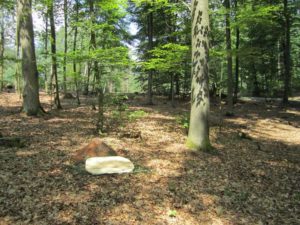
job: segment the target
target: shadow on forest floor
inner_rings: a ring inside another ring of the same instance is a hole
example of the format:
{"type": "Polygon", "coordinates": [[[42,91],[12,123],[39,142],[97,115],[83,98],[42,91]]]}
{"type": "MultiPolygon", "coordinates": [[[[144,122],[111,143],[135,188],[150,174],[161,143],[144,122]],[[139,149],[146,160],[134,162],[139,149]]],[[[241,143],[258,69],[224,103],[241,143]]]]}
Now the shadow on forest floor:
{"type": "MultiPolygon", "coordinates": [[[[0,125],[1,133],[6,136],[24,136],[29,144],[23,148],[5,148],[0,146],[0,224],[220,224],[299,224],[300,206],[300,165],[299,132],[299,110],[292,107],[280,108],[276,105],[268,105],[253,103],[237,104],[234,117],[222,117],[217,105],[212,104],[211,129],[211,142],[219,154],[213,155],[201,152],[189,152],[185,146],[185,132],[177,117],[188,113],[189,103],[181,103],[174,109],[159,101],[155,106],[129,105],[129,110],[145,110],[148,114],[129,123],[123,123],[119,129],[141,131],[143,139],[120,138],[116,132],[102,138],[121,155],[130,158],[136,166],[136,170],[133,174],[92,176],[84,171],[83,166],[76,167],[70,160],[70,154],[94,137],[94,121],[97,113],[89,108],[89,102],[84,102],[79,108],[67,101],[63,101],[64,110],[60,111],[52,110],[50,115],[36,118],[24,116],[17,111],[20,103],[13,94],[0,96],[0,125]],[[247,138],[240,138],[239,132],[245,133],[247,138]]],[[[43,102],[48,108],[49,100],[46,96],[42,95],[43,102]]]]}

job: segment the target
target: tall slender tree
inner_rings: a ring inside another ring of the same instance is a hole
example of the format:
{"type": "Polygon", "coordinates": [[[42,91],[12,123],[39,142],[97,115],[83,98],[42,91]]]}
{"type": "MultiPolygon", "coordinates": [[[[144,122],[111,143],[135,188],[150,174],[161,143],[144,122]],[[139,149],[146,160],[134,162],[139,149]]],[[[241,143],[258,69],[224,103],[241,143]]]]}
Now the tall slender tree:
{"type": "MultiPolygon", "coordinates": [[[[100,74],[99,66],[97,60],[93,60],[93,64],[95,83],[98,101],[98,116],[96,128],[99,132],[103,132],[104,122],[104,98],[103,91],[100,74]]],[[[97,24],[96,23],[95,8],[94,1],[95,0],[88,0],[89,4],[89,11],[92,25],[97,24]]],[[[90,40],[90,49],[92,50],[96,50],[97,46],[96,39],[96,34],[94,29],[93,26],[91,27],[90,40]]]]}
{"type": "MultiPolygon", "coordinates": [[[[48,28],[49,27],[48,24],[48,13],[47,10],[44,14],[45,23],[45,27],[44,44],[45,60],[46,62],[48,58],[48,28]]],[[[48,67],[46,64],[44,68],[45,81],[44,86],[45,84],[45,90],[47,94],[49,91],[49,82],[48,71],[48,67]]]]}
{"type": "Polygon", "coordinates": [[[187,145],[190,149],[208,151],[212,148],[209,139],[209,91],[208,61],[209,51],[209,23],[208,4],[208,0],[193,0],[192,3],[192,76],[191,99],[191,103],[190,124],[187,145]]]}
{"type": "Polygon", "coordinates": [[[59,93],[58,78],[57,69],[57,65],[56,46],[56,33],[55,29],[54,12],[54,5],[53,0],[50,0],[48,7],[48,13],[50,21],[51,44],[52,63],[52,69],[51,82],[50,82],[51,84],[54,77],[55,81],[55,102],[57,109],[62,109],[60,102],[59,93]]]}
{"type": "Polygon", "coordinates": [[[68,1],[66,0],[64,0],[64,4],[63,9],[64,7],[64,51],[63,68],[63,91],[65,95],[67,91],[66,76],[67,71],[66,70],[66,62],[67,56],[66,58],[68,47],[68,1]]]}
{"type": "MultiPolygon", "coordinates": [[[[77,105],[80,105],[79,92],[78,82],[77,75],[77,70],[76,59],[74,59],[73,62],[73,66],[74,80],[76,92],[77,105]]],[[[78,30],[77,23],[74,28],[74,32],[73,49],[74,53],[76,54],[77,46],[77,40],[78,30]]],[[[77,0],[75,2],[75,22],[78,23],[79,15],[79,1],[77,0]]]]}
{"type": "Polygon", "coordinates": [[[22,53],[22,72],[24,80],[23,101],[23,108],[24,112],[28,115],[37,115],[40,109],[39,92],[39,87],[37,66],[35,52],[33,27],[31,9],[32,4],[31,0],[19,0],[17,4],[17,14],[18,28],[17,35],[20,40],[21,47],[22,53]]]}
{"type": "MultiPolygon", "coordinates": [[[[149,4],[149,10],[147,18],[147,23],[148,45],[148,49],[150,52],[153,48],[153,12],[151,8],[152,8],[153,1],[152,0],[149,4]]],[[[153,92],[152,88],[153,84],[153,69],[150,69],[148,72],[148,104],[151,105],[153,104],[153,92]]],[[[147,56],[150,57],[152,56],[147,56]]]]}
{"type": "MultiPolygon", "coordinates": [[[[240,29],[238,25],[237,24],[236,27],[236,41],[235,46],[236,50],[235,61],[235,76],[234,97],[234,101],[236,102],[238,97],[239,85],[239,69],[240,63],[238,51],[239,51],[240,39],[240,29]]],[[[236,24],[238,23],[238,0],[235,0],[235,20],[236,24]]]]}
{"type": "Polygon", "coordinates": [[[4,29],[4,14],[3,9],[0,9],[0,91],[2,91],[4,87],[4,52],[5,46],[4,29]]]}
{"type": "Polygon", "coordinates": [[[232,113],[233,107],[233,82],[232,63],[232,59],[231,36],[230,17],[230,11],[231,9],[230,4],[230,0],[224,0],[224,5],[226,9],[225,17],[226,31],[226,46],[227,70],[227,100],[229,113],[232,113]]]}
{"type": "Polygon", "coordinates": [[[283,0],[284,6],[284,13],[283,11],[284,17],[284,28],[283,26],[284,32],[284,50],[283,54],[284,76],[284,88],[283,99],[283,103],[286,104],[288,103],[288,99],[290,90],[291,74],[290,61],[291,63],[290,55],[291,51],[290,50],[291,46],[290,35],[290,31],[291,23],[290,12],[288,6],[288,0],[283,0]]]}

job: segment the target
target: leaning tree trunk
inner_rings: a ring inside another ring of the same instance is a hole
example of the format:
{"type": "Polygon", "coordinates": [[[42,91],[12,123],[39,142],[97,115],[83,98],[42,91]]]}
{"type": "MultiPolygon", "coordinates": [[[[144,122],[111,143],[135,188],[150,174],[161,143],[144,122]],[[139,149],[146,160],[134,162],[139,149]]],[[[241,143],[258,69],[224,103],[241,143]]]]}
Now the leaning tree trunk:
{"type": "Polygon", "coordinates": [[[192,3],[192,68],[191,105],[190,124],[187,145],[190,149],[197,150],[209,151],[211,147],[209,139],[209,124],[208,120],[209,114],[209,86],[208,65],[209,43],[208,37],[209,31],[208,0],[193,0],[192,3]]]}
{"type": "Polygon", "coordinates": [[[230,2],[229,0],[225,0],[224,3],[224,5],[226,9],[225,19],[226,25],[226,40],[227,60],[227,95],[228,109],[229,113],[232,113],[233,109],[233,85],[232,66],[232,56],[231,49],[232,51],[231,44],[231,38],[230,19],[230,2]]]}
{"type": "Polygon", "coordinates": [[[23,108],[24,112],[28,115],[37,115],[40,109],[39,92],[39,87],[37,66],[36,61],[34,41],[34,36],[32,19],[31,8],[31,0],[19,0],[18,3],[17,13],[18,27],[18,34],[20,41],[22,53],[22,74],[24,79],[23,102],[23,108]]]}
{"type": "Polygon", "coordinates": [[[286,0],[284,0],[284,16],[285,20],[284,29],[285,34],[284,41],[284,49],[283,58],[284,66],[284,88],[283,99],[283,103],[286,104],[288,103],[288,99],[290,90],[291,74],[290,67],[290,45],[291,47],[290,40],[290,15],[288,7],[288,1],[286,0]]]}
{"type": "MultiPolygon", "coordinates": [[[[51,45],[52,63],[52,69],[51,82],[54,77],[55,81],[55,102],[57,109],[62,109],[60,102],[59,93],[58,81],[57,68],[56,46],[56,40],[55,25],[54,18],[53,5],[53,1],[51,1],[51,2],[48,9],[49,11],[50,26],[51,38],[51,45]]],[[[52,87],[51,88],[52,90],[52,87]]]]}

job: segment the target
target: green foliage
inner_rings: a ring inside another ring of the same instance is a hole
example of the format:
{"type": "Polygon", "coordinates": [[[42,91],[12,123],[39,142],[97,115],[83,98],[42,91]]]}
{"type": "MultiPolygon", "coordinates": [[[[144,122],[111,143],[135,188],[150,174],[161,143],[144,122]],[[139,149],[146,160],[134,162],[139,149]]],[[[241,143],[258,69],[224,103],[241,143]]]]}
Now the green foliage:
{"type": "Polygon", "coordinates": [[[177,211],[175,210],[169,210],[168,212],[168,216],[172,217],[176,217],[177,215],[177,211]]]}
{"type": "Polygon", "coordinates": [[[180,115],[176,117],[176,121],[180,126],[186,130],[190,129],[189,128],[189,122],[190,116],[187,112],[187,114],[180,115]]]}
{"type": "Polygon", "coordinates": [[[142,118],[148,115],[148,113],[142,110],[135,110],[137,111],[130,112],[128,113],[128,117],[129,121],[131,121],[142,118]]]}
{"type": "Polygon", "coordinates": [[[173,43],[169,43],[164,45],[157,47],[150,51],[152,58],[148,61],[142,63],[143,67],[147,70],[155,69],[156,70],[163,72],[178,72],[178,68],[182,68],[182,66],[186,59],[188,53],[189,47],[185,45],[182,45],[173,43]]]}

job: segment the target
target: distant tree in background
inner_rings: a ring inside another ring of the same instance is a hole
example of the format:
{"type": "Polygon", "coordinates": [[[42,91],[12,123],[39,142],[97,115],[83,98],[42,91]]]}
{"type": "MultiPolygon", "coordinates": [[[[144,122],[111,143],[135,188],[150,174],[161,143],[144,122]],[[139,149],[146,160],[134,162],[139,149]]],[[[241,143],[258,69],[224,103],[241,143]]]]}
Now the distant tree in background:
{"type": "Polygon", "coordinates": [[[227,71],[227,98],[228,110],[231,114],[233,110],[233,82],[232,63],[233,65],[232,56],[232,47],[231,41],[232,43],[231,34],[231,19],[230,14],[231,16],[231,9],[230,0],[224,0],[224,5],[226,10],[225,15],[225,26],[226,26],[225,30],[226,36],[226,47],[227,71]]]}
{"type": "Polygon", "coordinates": [[[0,10],[0,91],[2,91],[4,87],[4,55],[5,41],[4,34],[5,30],[4,25],[4,11],[2,7],[0,10]]]}
{"type": "Polygon", "coordinates": [[[51,54],[52,62],[50,83],[51,95],[52,93],[53,89],[53,85],[55,89],[55,92],[54,97],[55,95],[54,101],[56,105],[57,109],[62,109],[61,102],[60,104],[59,89],[58,76],[57,65],[56,46],[56,32],[55,28],[54,11],[54,0],[49,0],[47,4],[48,4],[48,12],[50,23],[50,31],[51,37],[50,41],[51,45],[51,54]],[[52,84],[53,78],[55,82],[54,86],[53,83],[52,84]]]}
{"type": "MultiPolygon", "coordinates": [[[[131,79],[139,91],[143,90],[146,94],[145,102],[151,103],[153,95],[165,95],[175,107],[176,98],[190,96],[191,70],[191,8],[190,1],[168,0],[104,0],[100,1],[84,0],[39,0],[33,2],[33,9],[39,18],[43,18],[45,22],[43,29],[37,29],[35,38],[38,62],[37,68],[40,75],[40,87],[46,90],[55,87],[53,94],[58,108],[59,104],[59,93],[67,91],[76,94],[78,103],[80,94],[99,93],[99,119],[104,113],[106,96],[111,92],[130,91],[134,90],[127,81],[131,79]],[[132,65],[128,55],[131,49],[128,45],[134,43],[137,50],[134,54],[137,62],[132,65]],[[129,22],[134,22],[137,27],[137,34],[133,36],[129,34],[129,22]],[[90,8],[91,1],[93,5],[93,12],[91,17],[90,8]],[[55,23],[60,25],[55,30],[55,23]],[[48,84],[53,81],[54,87],[48,84]]],[[[280,97],[284,103],[288,103],[288,97],[300,89],[300,42],[298,24],[300,15],[299,0],[274,0],[270,1],[258,0],[209,0],[211,17],[210,24],[210,68],[209,73],[211,93],[227,97],[229,111],[231,111],[233,100],[238,100],[238,96],[280,97]]],[[[21,78],[19,42],[14,43],[15,35],[13,16],[8,16],[16,11],[15,0],[2,0],[0,22],[0,87],[15,83],[17,91],[21,93],[24,85],[21,78]]]]}

